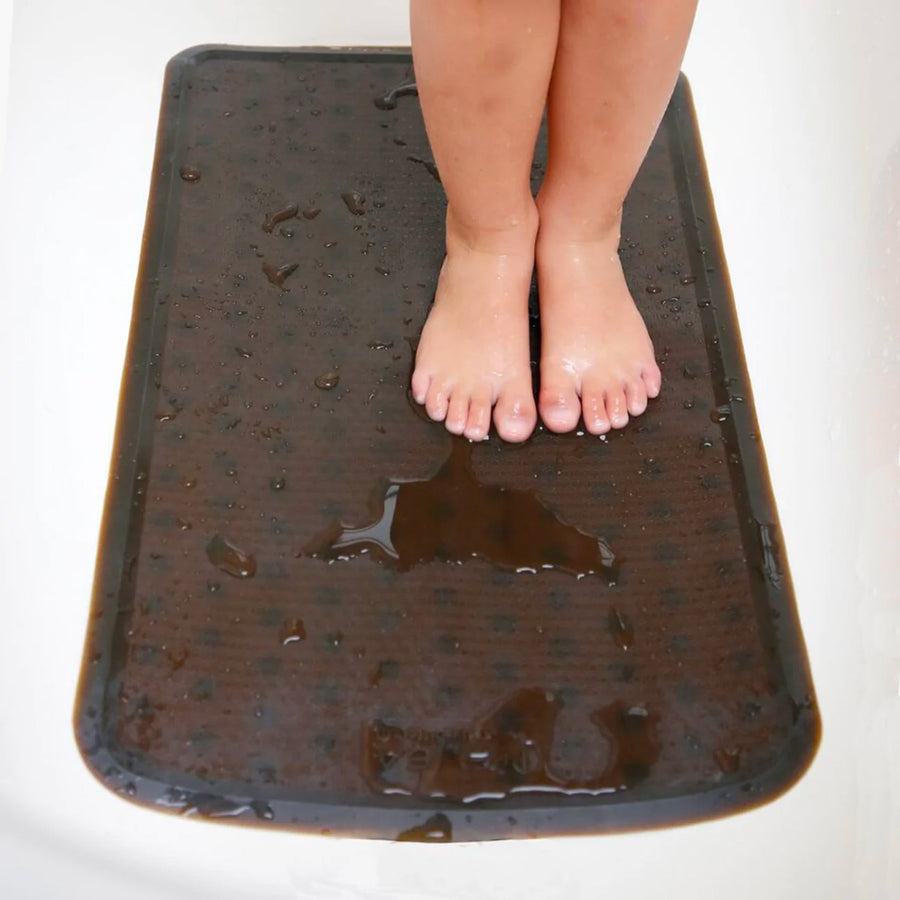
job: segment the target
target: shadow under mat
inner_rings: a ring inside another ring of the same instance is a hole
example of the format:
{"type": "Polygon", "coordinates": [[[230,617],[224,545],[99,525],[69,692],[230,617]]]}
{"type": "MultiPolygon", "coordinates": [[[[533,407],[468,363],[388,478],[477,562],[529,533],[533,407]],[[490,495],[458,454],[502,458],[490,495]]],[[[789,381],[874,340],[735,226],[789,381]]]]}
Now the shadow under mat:
{"type": "MultiPolygon", "coordinates": [[[[417,840],[465,840],[648,827],[720,815],[774,798],[801,775],[816,748],[819,726],[688,90],[682,79],[626,204],[620,257],[664,371],[663,391],[644,415],[609,436],[536,434],[524,445],[470,444],[422,418],[407,396],[414,344],[430,304],[441,259],[444,198],[426,140],[407,51],[277,51],[206,47],[176,56],[167,72],[152,189],[76,718],[79,745],[91,770],[114,791],[155,808],[322,832],[417,840]]],[[[546,149],[542,133],[532,170],[539,185],[546,149]]]]}

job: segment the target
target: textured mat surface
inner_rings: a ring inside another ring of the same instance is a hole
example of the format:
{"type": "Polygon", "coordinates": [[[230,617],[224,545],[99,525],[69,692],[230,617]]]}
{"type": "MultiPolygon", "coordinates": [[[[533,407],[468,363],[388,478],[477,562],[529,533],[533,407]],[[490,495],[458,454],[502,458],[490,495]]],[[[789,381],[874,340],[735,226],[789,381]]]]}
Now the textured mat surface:
{"type": "MultiPolygon", "coordinates": [[[[456,440],[417,413],[406,396],[414,342],[427,312],[442,256],[442,193],[414,96],[409,54],[202,48],[175,58],[167,73],[155,169],[76,722],[79,742],[89,766],[111,789],[157,808],[337,833],[428,840],[489,838],[640,827],[716,815],[770,799],[799,777],[816,749],[819,727],[686,85],[681,82],[626,205],[621,252],[629,283],[647,323],[664,373],[664,390],[644,416],[605,438],[539,432],[523,447],[456,440]]],[[[545,151],[542,138],[533,173],[538,185],[545,151]]]]}

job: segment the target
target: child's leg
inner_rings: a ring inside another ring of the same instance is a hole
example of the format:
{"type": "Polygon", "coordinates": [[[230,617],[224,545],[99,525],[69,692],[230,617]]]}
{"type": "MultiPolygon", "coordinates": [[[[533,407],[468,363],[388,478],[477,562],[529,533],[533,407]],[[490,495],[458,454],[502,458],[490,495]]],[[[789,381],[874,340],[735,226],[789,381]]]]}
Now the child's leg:
{"type": "Polygon", "coordinates": [[[493,406],[496,429],[505,440],[524,440],[533,430],[536,419],[529,360],[527,301],[534,262],[537,213],[530,189],[530,168],[556,50],[559,20],[559,0],[411,0],[411,22],[415,71],[428,137],[447,197],[446,239],[447,253],[439,278],[435,301],[420,338],[411,392],[434,420],[444,420],[448,430],[477,440],[486,436],[493,406]]]}
{"type": "Polygon", "coordinates": [[[562,0],[559,44],[548,98],[549,152],[547,174],[539,194],[540,232],[536,251],[542,316],[542,342],[540,410],[544,424],[556,431],[572,430],[583,412],[586,427],[595,434],[626,425],[629,414],[639,415],[659,392],[661,377],[648,333],[628,291],[617,255],[622,203],[649,146],[676,82],[697,0],[562,0]]]}

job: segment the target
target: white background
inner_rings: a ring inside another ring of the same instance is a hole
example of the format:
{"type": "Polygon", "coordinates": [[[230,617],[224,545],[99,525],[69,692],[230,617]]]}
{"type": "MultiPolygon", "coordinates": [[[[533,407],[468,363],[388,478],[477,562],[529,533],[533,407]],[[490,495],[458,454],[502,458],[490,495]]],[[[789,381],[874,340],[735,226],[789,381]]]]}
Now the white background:
{"type": "Polygon", "coordinates": [[[750,374],[824,723],[824,741],[810,772],[785,797],[762,809],[707,824],[626,836],[434,846],[329,839],[184,820],[133,807],[96,784],[76,753],[70,720],[85,627],[147,196],[164,65],[173,54],[198,43],[278,45],[395,45],[408,43],[405,0],[318,2],[249,0],[28,0],[0,3],[0,127],[6,130],[0,198],[0,830],[0,896],[7,898],[218,898],[492,897],[883,898],[900,896],[900,525],[900,53],[900,6],[893,0],[702,2],[684,70],[691,80],[737,304],[750,374]]]}

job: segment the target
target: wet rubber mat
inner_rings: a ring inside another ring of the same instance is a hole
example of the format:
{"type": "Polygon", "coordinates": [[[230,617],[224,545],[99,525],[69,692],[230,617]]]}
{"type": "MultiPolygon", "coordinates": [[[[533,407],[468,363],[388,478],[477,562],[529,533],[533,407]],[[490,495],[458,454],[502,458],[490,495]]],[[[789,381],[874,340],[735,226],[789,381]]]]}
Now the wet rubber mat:
{"type": "MultiPolygon", "coordinates": [[[[432,299],[442,255],[443,195],[423,130],[408,52],[271,51],[202,47],[177,57],[168,68],[150,202],[76,721],[79,744],[90,768],[110,788],[152,808],[332,833],[416,840],[468,840],[660,826],[739,810],[775,797],[802,774],[817,745],[819,725],[686,83],[682,79],[626,205],[621,252],[628,281],[650,330],[664,376],[663,392],[642,417],[603,438],[538,432],[523,446],[455,439],[417,412],[407,394],[414,344],[432,299]]],[[[542,135],[533,172],[538,185],[546,152],[542,135]]]]}

